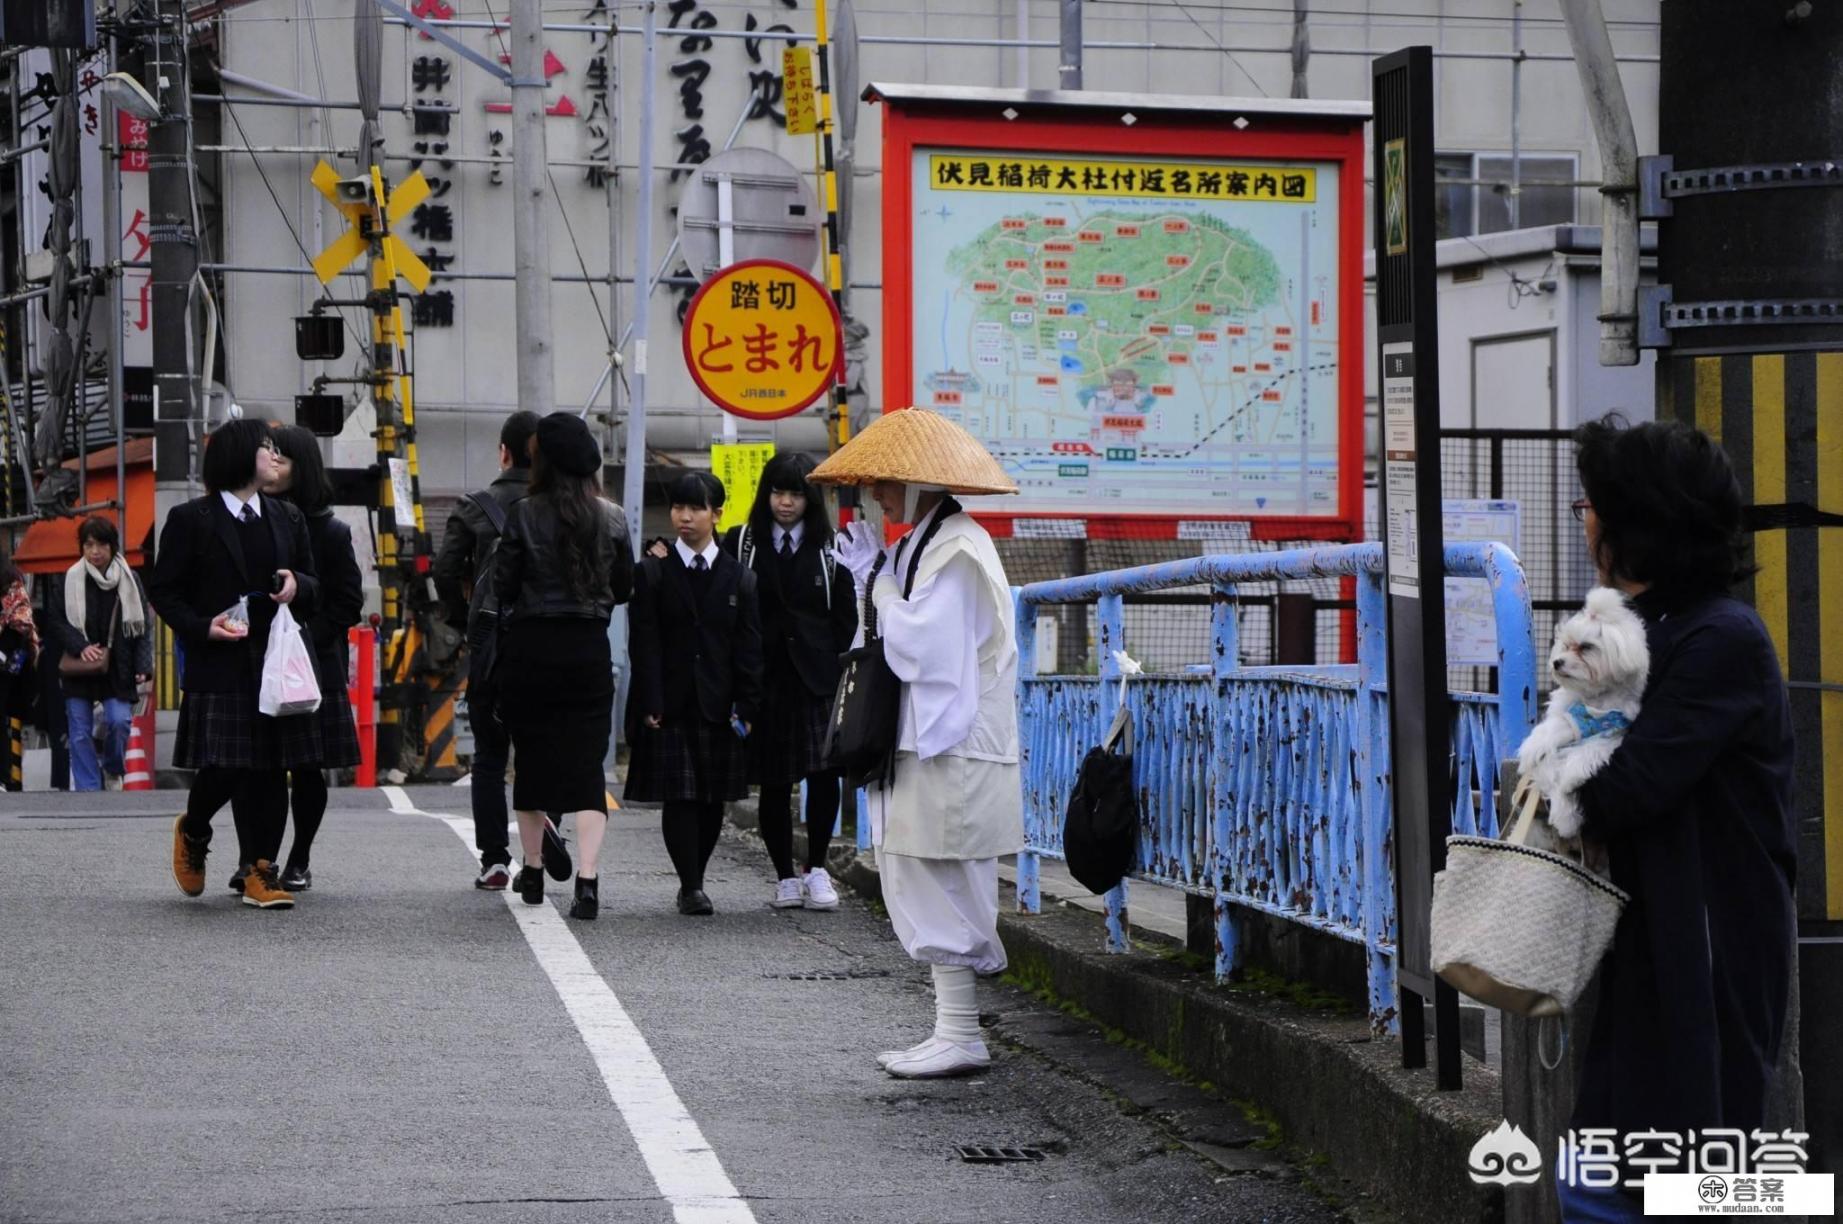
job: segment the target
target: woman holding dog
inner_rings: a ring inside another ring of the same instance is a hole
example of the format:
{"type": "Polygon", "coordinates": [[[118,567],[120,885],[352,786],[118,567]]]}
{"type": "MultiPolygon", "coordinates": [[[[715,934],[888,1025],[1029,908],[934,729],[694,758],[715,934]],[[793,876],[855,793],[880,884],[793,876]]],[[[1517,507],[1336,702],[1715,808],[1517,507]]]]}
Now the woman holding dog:
{"type": "Polygon", "coordinates": [[[1644,1169],[1625,1138],[1637,1132],[1750,1131],[1766,1126],[1766,1099],[1785,1029],[1795,948],[1792,722],[1780,660],[1759,615],[1727,592],[1751,571],[1744,563],[1740,489],[1727,457],[1709,436],[1677,422],[1629,426],[1611,416],[1577,432],[1577,462],[1585,497],[1575,505],[1602,583],[1624,591],[1644,621],[1651,662],[1642,708],[1607,765],[1576,792],[1584,817],[1583,836],[1605,846],[1612,882],[1630,894],[1607,961],[1571,1126],[1617,1130],[1633,1192],[1560,1185],[1564,1221],[1641,1219],[1636,1189],[1644,1169]]]}

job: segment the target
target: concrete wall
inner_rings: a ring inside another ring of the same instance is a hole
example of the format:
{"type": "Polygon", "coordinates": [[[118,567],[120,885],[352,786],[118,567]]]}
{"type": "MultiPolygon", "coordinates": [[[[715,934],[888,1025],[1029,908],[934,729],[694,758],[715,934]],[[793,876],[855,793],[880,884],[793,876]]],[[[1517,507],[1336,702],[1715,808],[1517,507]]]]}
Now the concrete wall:
{"type": "MultiPolygon", "coordinates": [[[[1291,3],[1257,0],[1232,8],[1095,3],[1084,6],[1087,40],[1161,43],[1160,50],[1089,50],[1085,81],[1093,89],[1285,97],[1290,91],[1291,3]]],[[[455,326],[419,329],[414,348],[424,487],[432,495],[478,484],[490,475],[498,420],[515,405],[511,282],[455,281],[455,326]]],[[[1509,0],[1388,0],[1313,15],[1308,80],[1313,98],[1367,97],[1370,53],[1424,41],[1443,51],[1506,54],[1513,48],[1509,0]]],[[[217,25],[225,68],[332,101],[354,99],[349,0],[261,0],[232,9],[217,25]]],[[[335,237],[344,224],[306,182],[317,154],[264,154],[265,185],[248,155],[226,153],[224,258],[233,263],[296,266],[335,237]]],[[[285,275],[231,274],[224,304],[231,388],[246,408],[291,419],[293,398],[321,368],[294,359],[288,324],[317,294],[314,281],[285,275]]],[[[714,40],[706,51],[676,35],[662,44],[653,117],[660,161],[677,157],[677,132],[699,123],[713,147],[721,147],[748,91],[749,47],[741,39],[714,40]],[[698,60],[710,69],[700,86],[670,71],[698,60]]],[[[506,93],[479,69],[401,27],[386,26],[383,99],[387,107],[439,96],[459,108],[448,140],[451,155],[489,157],[495,130],[510,140],[510,118],[483,109],[506,93]],[[414,89],[414,61],[430,54],[452,61],[448,87],[414,89]]],[[[958,0],[921,6],[904,0],[856,0],[862,36],[1015,38],[1026,10],[1029,38],[1055,40],[1057,4],[1051,0],[958,0]]],[[[1441,150],[1508,151],[1511,145],[1510,62],[1442,57],[1437,63],[1441,150]]],[[[673,295],[661,292],[651,307],[650,443],[678,450],[700,450],[720,426],[683,373],[673,295]]],[[[488,165],[458,164],[446,175],[455,227],[452,272],[510,273],[510,165],[493,186],[488,165]]],[[[1525,151],[1576,153],[1584,180],[1597,178],[1597,160],[1571,62],[1531,60],[1523,68],[1520,144],[1525,151]]],[[[858,79],[989,86],[1021,84],[1014,48],[863,44],[858,79]]],[[[618,328],[631,314],[627,299],[610,306],[604,288],[559,282],[553,297],[559,404],[580,408],[604,363],[607,345],[596,305],[618,328]]],[[[879,112],[859,103],[857,216],[851,247],[856,309],[872,330],[869,392],[880,399],[879,112]]],[[[557,164],[551,231],[555,274],[605,276],[609,244],[608,194],[587,182],[584,166],[557,164]]],[[[241,106],[224,126],[226,145],[353,146],[356,112],[241,106]]],[[[552,81],[553,100],[568,95],[580,116],[551,120],[548,139],[554,164],[587,158],[591,35],[558,32],[549,43],[565,69],[552,81]]],[[[634,164],[641,113],[639,38],[622,36],[609,103],[620,115],[620,158],[634,164]]],[[[1608,0],[1615,47],[1624,55],[1656,56],[1657,0],[1608,0]]],[[[811,30],[811,2],[733,4],[699,6],[724,30],[743,30],[746,18],[811,30]]],[[[1656,64],[1625,66],[1642,152],[1656,147],[1656,64]]],[[[1567,51],[1554,0],[1524,3],[1523,46],[1534,55],[1567,51]]],[[[772,149],[800,165],[811,165],[811,143],[759,118],[746,123],[738,142],[772,149]]],[[[752,431],[791,447],[823,446],[818,420],[810,415],[752,431]]],[[[636,173],[622,175],[619,271],[631,270],[636,173]]],[[[1053,86],[1058,53],[1047,46],[1028,51],[1028,84],[1053,86]]],[[[670,242],[672,190],[661,173],[654,218],[656,251],[670,242]]],[[[387,152],[407,155],[415,138],[401,109],[384,119],[387,152]]],[[[496,56],[496,36],[480,29],[461,34],[469,47],[496,56]]],[[[485,19],[485,0],[450,0],[458,17],[485,19]]],[[[1579,218],[1593,220],[1598,201],[1583,189],[1579,218]]],[[[763,42],[761,69],[776,66],[777,45],[763,42]]],[[[398,178],[409,166],[395,160],[386,166],[398,178]]],[[[553,7],[552,20],[579,19],[553,7]]]]}

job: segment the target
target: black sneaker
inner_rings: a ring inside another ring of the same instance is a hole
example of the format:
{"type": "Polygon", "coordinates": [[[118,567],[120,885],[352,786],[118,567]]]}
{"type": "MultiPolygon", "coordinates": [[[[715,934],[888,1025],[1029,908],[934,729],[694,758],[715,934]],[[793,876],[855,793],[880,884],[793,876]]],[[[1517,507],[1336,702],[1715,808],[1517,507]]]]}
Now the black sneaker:
{"type": "Polygon", "coordinates": [[[568,847],[554,821],[547,814],[543,834],[541,858],[544,870],[551,878],[561,882],[569,880],[573,871],[573,862],[568,847]]]}
{"type": "Polygon", "coordinates": [[[487,891],[504,891],[513,879],[513,871],[510,862],[483,863],[481,871],[474,881],[474,888],[487,891]]]}
{"type": "Polygon", "coordinates": [[[586,921],[596,920],[599,908],[598,889],[598,878],[587,878],[577,877],[575,884],[575,897],[569,912],[569,917],[586,921]]]}
{"type": "Polygon", "coordinates": [[[544,873],[540,868],[525,866],[520,869],[514,881],[514,887],[524,902],[529,905],[538,905],[544,902],[544,873]]]}
{"type": "Polygon", "coordinates": [[[308,867],[289,865],[281,875],[281,887],[285,890],[291,892],[308,891],[311,887],[311,872],[308,867]]]}
{"type": "Polygon", "coordinates": [[[230,890],[239,895],[243,893],[245,881],[252,865],[245,863],[240,865],[235,874],[230,878],[229,885],[230,890]]]}
{"type": "Polygon", "coordinates": [[[688,916],[708,916],[714,914],[714,906],[705,892],[701,889],[689,889],[681,888],[678,894],[677,907],[680,914],[688,916]]]}

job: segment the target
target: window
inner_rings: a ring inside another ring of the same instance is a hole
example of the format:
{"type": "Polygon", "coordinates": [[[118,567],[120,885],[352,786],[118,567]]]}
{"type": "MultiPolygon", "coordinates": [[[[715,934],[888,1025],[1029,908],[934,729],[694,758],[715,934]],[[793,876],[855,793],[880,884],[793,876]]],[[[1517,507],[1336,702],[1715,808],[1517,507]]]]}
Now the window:
{"type": "MultiPolygon", "coordinates": [[[[1494,153],[1444,153],[1436,155],[1436,232],[1441,239],[1505,231],[1511,229],[1510,202],[1512,158],[1494,153]]],[[[1576,157],[1569,155],[1521,156],[1519,229],[1574,222],[1576,190],[1571,184],[1577,175],[1576,157]]]]}

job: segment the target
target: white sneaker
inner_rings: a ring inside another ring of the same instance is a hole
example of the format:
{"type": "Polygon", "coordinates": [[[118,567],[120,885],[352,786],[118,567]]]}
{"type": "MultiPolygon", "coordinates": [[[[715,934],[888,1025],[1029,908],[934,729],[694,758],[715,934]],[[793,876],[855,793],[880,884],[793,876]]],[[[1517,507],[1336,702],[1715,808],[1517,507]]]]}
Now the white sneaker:
{"type": "Polygon", "coordinates": [[[886,1064],[885,1069],[892,1077],[907,1079],[951,1077],[983,1070],[990,1066],[991,1058],[983,1040],[967,1044],[937,1040],[930,1049],[901,1057],[886,1064]]]}
{"type": "Polygon", "coordinates": [[[796,876],[778,880],[774,899],[770,903],[771,907],[778,909],[797,908],[803,905],[803,890],[801,882],[796,876]]]}
{"type": "Polygon", "coordinates": [[[809,910],[832,911],[838,909],[840,902],[838,894],[828,872],[823,868],[813,868],[805,878],[806,899],[803,906],[809,910]]]}

